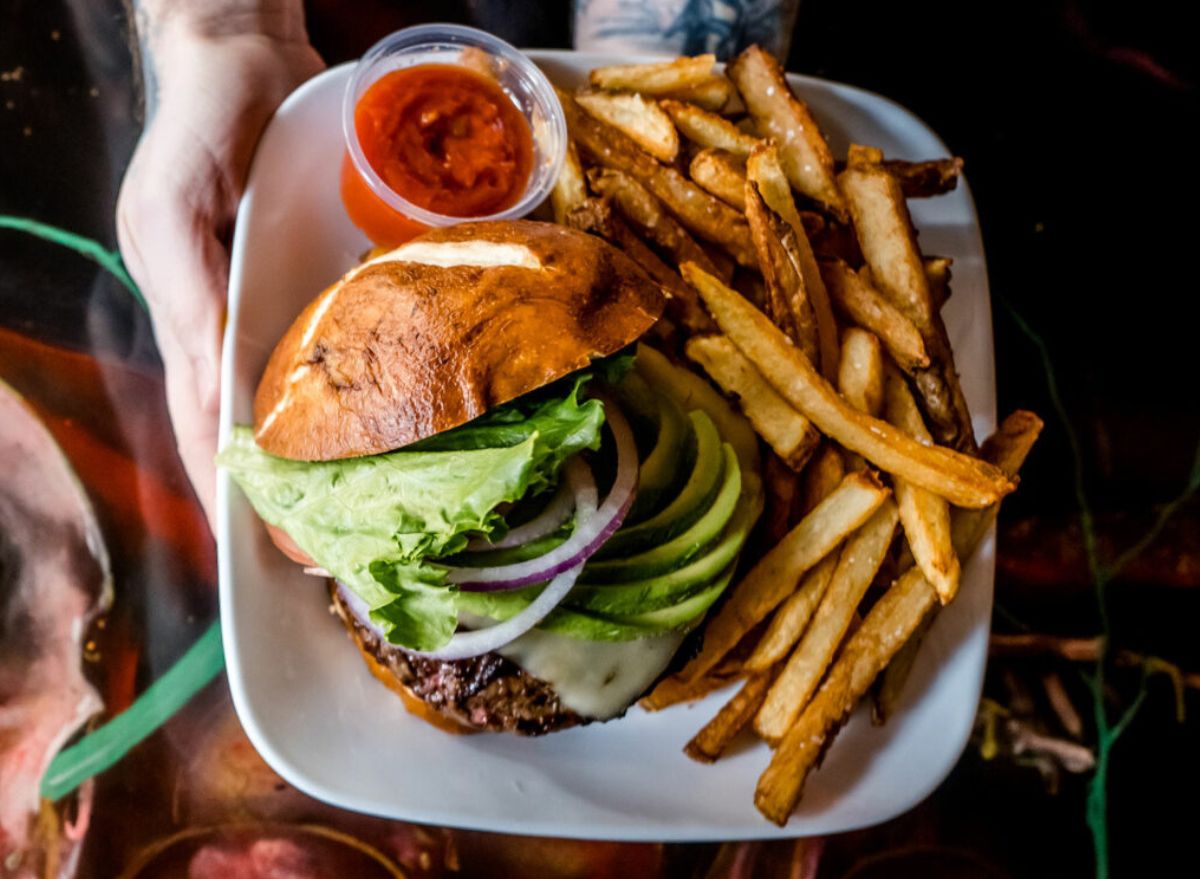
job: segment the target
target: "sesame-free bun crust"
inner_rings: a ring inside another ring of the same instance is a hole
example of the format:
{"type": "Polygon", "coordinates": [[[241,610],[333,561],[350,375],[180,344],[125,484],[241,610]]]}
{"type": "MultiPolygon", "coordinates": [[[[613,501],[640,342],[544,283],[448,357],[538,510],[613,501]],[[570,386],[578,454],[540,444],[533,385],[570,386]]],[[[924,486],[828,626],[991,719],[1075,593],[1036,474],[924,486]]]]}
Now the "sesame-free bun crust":
{"type": "Polygon", "coordinates": [[[466,223],[432,231],[351,271],[306,307],[274,349],[254,401],[255,439],[266,452],[286,458],[315,461],[382,453],[463,424],[506,402],[587,365],[593,359],[614,353],[646,332],[662,313],[664,294],[628,257],[598,238],[558,225],[528,221],[466,223]]]}

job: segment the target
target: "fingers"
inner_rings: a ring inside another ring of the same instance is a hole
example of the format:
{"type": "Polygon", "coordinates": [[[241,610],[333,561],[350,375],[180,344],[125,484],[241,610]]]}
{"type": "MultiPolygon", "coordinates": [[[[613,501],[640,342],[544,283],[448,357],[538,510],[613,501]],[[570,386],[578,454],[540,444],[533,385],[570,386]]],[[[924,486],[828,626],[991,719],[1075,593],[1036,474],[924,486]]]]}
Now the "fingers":
{"type": "MultiPolygon", "coordinates": [[[[142,144],[127,176],[118,205],[118,238],[130,274],[145,293],[165,374],[167,400],[179,454],[211,525],[215,492],[215,471],[212,463],[216,450],[219,411],[220,351],[224,319],[229,255],[217,236],[222,220],[211,212],[199,210],[182,187],[155,188],[146,182],[156,178],[153,131],[142,144]]],[[[194,173],[200,181],[208,172],[202,168],[194,173]]]]}
{"type": "Polygon", "coordinates": [[[226,245],[256,142],[270,115],[289,91],[323,66],[307,43],[279,43],[258,34],[209,39],[177,30],[170,43],[160,42],[156,66],[161,90],[158,111],[140,143],[123,182],[118,204],[118,240],[126,265],[147,300],[165,372],[166,395],[179,454],[211,523],[214,510],[215,470],[219,409],[220,349],[224,323],[229,254],[226,245]]]}
{"type": "Polygon", "coordinates": [[[214,517],[215,475],[213,460],[217,450],[220,383],[220,349],[223,323],[228,254],[212,232],[184,222],[169,223],[147,235],[144,224],[126,214],[121,226],[122,250],[132,255],[146,252],[148,240],[156,252],[175,254],[175,260],[132,258],[129,271],[147,293],[156,340],[164,368],[167,402],[179,455],[211,525],[214,517]]]}

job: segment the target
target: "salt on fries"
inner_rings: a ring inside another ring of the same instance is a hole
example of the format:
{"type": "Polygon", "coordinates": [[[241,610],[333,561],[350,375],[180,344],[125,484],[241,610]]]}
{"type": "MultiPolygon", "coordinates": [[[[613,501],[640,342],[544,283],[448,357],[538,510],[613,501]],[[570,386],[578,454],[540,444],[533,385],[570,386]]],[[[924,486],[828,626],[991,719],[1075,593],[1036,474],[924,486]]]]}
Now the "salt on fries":
{"type": "Polygon", "coordinates": [[[805,294],[811,306],[816,323],[819,360],[815,362],[824,376],[830,380],[835,376],[839,357],[837,326],[825,286],[803,217],[797,209],[790,188],[779,159],[779,152],[772,141],[755,146],[747,160],[747,179],[753,183],[766,206],[785,220],[794,233],[794,237],[781,239],[781,244],[801,275],[805,294]]]}
{"type": "MultiPolygon", "coordinates": [[[[908,544],[917,565],[937,593],[942,604],[948,603],[957,592],[960,576],[960,563],[952,544],[949,509],[946,500],[897,476],[894,482],[894,490],[908,544]]],[[[931,443],[932,439],[921,417],[909,388],[897,372],[893,370],[886,376],[886,417],[889,422],[924,443],[931,443]]]]}
{"type": "Polygon", "coordinates": [[[761,738],[773,744],[778,742],[791,726],[814,692],[850,625],[857,608],[889,549],[898,519],[897,505],[889,500],[845,543],[820,602],[801,640],[773,684],[755,720],[755,730],[761,738]]]}
{"type": "Polygon", "coordinates": [[[696,153],[689,165],[689,172],[695,182],[707,191],[739,210],[744,210],[745,171],[736,156],[719,149],[707,148],[696,153]]]}
{"type": "Polygon", "coordinates": [[[716,60],[714,55],[708,54],[692,57],[682,57],[661,63],[619,65],[597,68],[589,73],[589,83],[596,88],[637,92],[649,95],[670,94],[703,84],[713,76],[713,68],[716,60]]]}
{"type": "Polygon", "coordinates": [[[744,132],[726,118],[697,106],[681,101],[665,99],[659,103],[671,118],[680,133],[701,147],[719,149],[743,158],[748,157],[760,139],[744,132]]]}
{"type": "Polygon", "coordinates": [[[724,391],[737,400],[742,410],[757,432],[786,464],[797,472],[803,469],[821,439],[811,422],[788,404],[766,381],[758,371],[729,340],[719,335],[695,337],[686,344],[687,356],[700,365],[714,382],[724,391]]]}
{"type": "MultiPolygon", "coordinates": [[[[830,738],[878,676],[937,604],[937,594],[915,566],[898,579],[871,609],[856,632],[847,641],[817,693],[785,735],[758,784],[754,800],[763,815],[782,826],[795,807],[808,774],[817,763],[830,738]]],[[[1017,472],[1043,425],[1032,413],[1018,412],[1006,419],[992,439],[991,449],[985,443],[984,454],[1011,475],[1017,472]]],[[[984,509],[959,513],[955,522],[955,551],[967,558],[995,519],[998,503],[984,509]]]]}
{"type": "Polygon", "coordinates": [[[620,130],[651,155],[664,162],[673,162],[679,151],[678,133],[671,119],[656,102],[634,93],[582,92],[576,94],[576,101],[589,115],[620,130]]]}
{"type": "Polygon", "coordinates": [[[679,673],[681,681],[694,681],[709,671],[755,626],[768,616],[798,585],[801,577],[874,513],[891,492],[869,473],[848,474],[839,486],[774,547],[748,572],[716,614],[706,625],[703,648],[679,673]]]}
{"type": "MultiPolygon", "coordinates": [[[[595,69],[575,96],[559,91],[570,133],[567,160],[550,200],[556,220],[604,237],[641,265],[669,294],[667,314],[655,331],[667,348],[695,363],[741,409],[746,421],[710,405],[722,433],[734,445],[749,480],[758,480],[759,439],[767,446],[767,513],[759,531],[768,548],[727,593],[705,626],[700,651],[641,700],[647,710],[660,710],[738,684],[737,692],[683,749],[696,761],[713,762],[748,728],[777,749],[756,790],[755,803],[766,818],[784,824],[796,806],[805,780],[848,715],[875,683],[877,721],[892,713],[939,608],[956,597],[963,564],[988,529],[1042,426],[1032,413],[1016,412],[978,450],[940,311],[950,295],[951,257],[921,254],[905,200],[938,196],[955,188],[962,171],[961,159],[900,160],[856,144],[837,162],[808,106],[791,88],[778,61],[755,45],[717,73],[713,55],[595,69]]],[[[650,374],[668,369],[665,355],[640,345],[639,358],[650,374]]],[[[700,403],[706,397],[697,386],[686,394],[700,403]]]]}
{"type": "Polygon", "coordinates": [[[897,474],[961,507],[978,508],[990,505],[1015,489],[1015,482],[985,462],[940,446],[926,446],[885,422],[854,410],[816,371],[809,360],[789,342],[784,334],[739,294],[692,263],[681,266],[685,279],[695,287],[718,325],[786,400],[812,421],[825,434],[888,473],[897,474]]]}
{"type": "Polygon", "coordinates": [[[764,135],[773,138],[779,146],[784,168],[791,183],[798,191],[823,204],[836,216],[844,216],[844,203],[834,176],[834,163],[831,151],[806,104],[794,94],[778,61],[760,47],[752,46],[739,55],[728,67],[728,74],[740,92],[751,116],[764,135]]]}

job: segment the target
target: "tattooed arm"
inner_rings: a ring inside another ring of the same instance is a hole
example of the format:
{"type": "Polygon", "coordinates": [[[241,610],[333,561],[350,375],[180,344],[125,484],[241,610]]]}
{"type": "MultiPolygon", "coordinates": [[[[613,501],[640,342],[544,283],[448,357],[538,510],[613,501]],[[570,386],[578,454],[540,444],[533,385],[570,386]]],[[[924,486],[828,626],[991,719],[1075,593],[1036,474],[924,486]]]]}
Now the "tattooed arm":
{"type": "Polygon", "coordinates": [[[695,55],[711,51],[724,61],[752,43],[758,43],[778,57],[786,58],[798,7],[798,0],[574,0],[574,41],[576,49],[626,53],[635,52],[695,55]]]}
{"type": "Polygon", "coordinates": [[[146,0],[137,8],[137,26],[146,90],[147,126],[124,179],[117,207],[118,235],[125,263],[146,296],[165,369],[167,398],[179,452],[203,506],[212,517],[215,486],[213,458],[216,451],[220,347],[223,328],[231,230],[254,146],[272,112],[292,89],[324,67],[307,40],[301,0],[146,0]]]}

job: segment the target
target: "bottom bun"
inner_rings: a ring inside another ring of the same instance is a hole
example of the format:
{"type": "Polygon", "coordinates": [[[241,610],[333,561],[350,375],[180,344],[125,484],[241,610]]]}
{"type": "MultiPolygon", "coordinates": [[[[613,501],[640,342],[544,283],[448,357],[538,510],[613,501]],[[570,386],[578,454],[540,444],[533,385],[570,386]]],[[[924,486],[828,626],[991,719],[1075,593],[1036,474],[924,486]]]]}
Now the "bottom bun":
{"type": "Polygon", "coordinates": [[[493,652],[468,659],[450,661],[430,659],[411,655],[384,640],[353,618],[330,580],[330,593],[333,611],[341,618],[372,674],[401,697],[410,712],[444,731],[459,733],[484,731],[509,732],[521,735],[541,735],[585,723],[585,719],[561,705],[558,695],[548,683],[527,673],[511,661],[493,652]]]}

